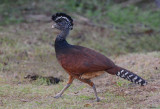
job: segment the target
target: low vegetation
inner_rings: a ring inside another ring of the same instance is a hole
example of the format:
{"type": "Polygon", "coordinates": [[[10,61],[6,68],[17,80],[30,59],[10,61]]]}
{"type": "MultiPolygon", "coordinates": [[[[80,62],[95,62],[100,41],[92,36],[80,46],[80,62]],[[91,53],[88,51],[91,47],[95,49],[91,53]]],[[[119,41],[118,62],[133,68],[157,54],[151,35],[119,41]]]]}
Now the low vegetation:
{"type": "Polygon", "coordinates": [[[0,109],[13,109],[11,108],[20,109],[24,108],[27,109],[33,108],[42,109],[67,109],[65,108],[74,109],[98,109],[107,109],[120,109],[129,108],[137,109],[152,108],[159,109],[160,107],[160,63],[160,24],[160,10],[156,8],[154,3],[150,2],[142,2],[138,4],[126,6],[112,2],[109,0],[102,0],[101,4],[97,0],[93,0],[93,2],[80,0],[59,0],[61,1],[48,0],[44,1],[40,0],[30,1],[32,0],[1,0],[0,3],[0,80],[0,109]],[[75,80],[72,86],[65,93],[62,99],[54,99],[53,96],[62,89],[66,83],[68,76],[58,63],[55,57],[55,52],[53,47],[55,38],[58,33],[59,32],[50,28],[52,24],[50,16],[57,11],[66,12],[73,16],[74,20],[74,28],[70,35],[67,39],[69,43],[73,44],[80,45],[94,49],[102,53],[112,59],[116,64],[135,72],[149,82],[148,86],[142,87],[131,84],[127,81],[114,76],[107,74],[94,79],[93,80],[96,85],[99,95],[102,101],[100,102],[94,102],[94,94],[92,89],[87,85],[75,80]],[[23,78],[27,75],[33,73],[46,77],[53,76],[61,79],[60,83],[55,85],[48,84],[47,79],[39,78],[35,81],[29,81],[23,78]]]}

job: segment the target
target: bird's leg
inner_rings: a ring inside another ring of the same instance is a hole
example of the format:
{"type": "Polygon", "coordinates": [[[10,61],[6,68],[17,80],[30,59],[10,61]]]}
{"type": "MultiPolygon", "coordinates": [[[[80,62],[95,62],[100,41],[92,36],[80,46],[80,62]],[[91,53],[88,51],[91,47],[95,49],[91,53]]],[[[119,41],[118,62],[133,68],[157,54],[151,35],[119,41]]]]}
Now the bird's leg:
{"type": "Polygon", "coordinates": [[[83,82],[88,84],[89,85],[93,88],[96,99],[97,102],[101,101],[100,100],[97,94],[96,88],[94,84],[91,80],[87,79],[83,79],[77,78],[79,80],[83,82]]]}
{"type": "Polygon", "coordinates": [[[73,76],[70,76],[66,86],[58,93],[57,93],[55,97],[54,95],[54,98],[58,98],[61,97],[61,96],[64,92],[72,83],[74,79],[73,76]]]}
{"type": "Polygon", "coordinates": [[[57,98],[61,97],[61,96],[64,92],[71,84],[67,84],[60,92],[56,94],[57,95],[53,97],[55,98],[57,98]]]}
{"type": "Polygon", "coordinates": [[[97,102],[101,101],[100,100],[97,94],[96,88],[94,84],[93,84],[92,88],[93,88],[96,99],[97,102]]]}

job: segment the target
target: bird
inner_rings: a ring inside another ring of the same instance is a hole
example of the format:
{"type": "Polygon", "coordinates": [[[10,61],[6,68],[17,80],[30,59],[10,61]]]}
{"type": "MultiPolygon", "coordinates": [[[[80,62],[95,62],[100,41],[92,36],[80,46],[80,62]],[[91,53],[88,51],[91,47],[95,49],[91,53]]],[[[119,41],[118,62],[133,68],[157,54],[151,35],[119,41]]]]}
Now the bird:
{"type": "Polygon", "coordinates": [[[106,72],[112,75],[115,75],[122,78],[139,85],[143,86],[147,85],[147,83],[144,79],[132,72],[115,64],[114,62],[107,57],[100,53],[94,50],[82,46],[69,44],[66,39],[70,32],[73,28],[73,19],[68,15],[64,13],[60,12],[53,14],[51,18],[52,19],[54,23],[52,26],[52,28],[57,29],[60,31],[55,40],[55,42],[54,44],[56,57],[58,61],[65,71],[69,74],[69,78],[67,83],[65,87],[58,93],[53,97],[56,98],[60,98],[65,91],[72,83],[74,79],[76,79],[87,84],[92,87],[95,95],[96,101],[99,102],[100,100],[100,98],[98,96],[95,85],[91,80],[91,79],[96,77],[106,72]]]}

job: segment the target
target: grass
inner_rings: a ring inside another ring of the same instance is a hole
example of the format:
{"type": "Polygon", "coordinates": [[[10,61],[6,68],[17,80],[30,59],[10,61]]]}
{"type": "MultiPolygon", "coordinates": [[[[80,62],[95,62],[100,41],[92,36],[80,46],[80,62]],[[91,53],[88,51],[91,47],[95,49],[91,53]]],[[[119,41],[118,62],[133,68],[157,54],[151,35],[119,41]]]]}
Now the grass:
{"type": "MultiPolygon", "coordinates": [[[[101,102],[100,103],[92,102],[90,102],[94,100],[94,95],[90,93],[90,95],[80,92],[80,94],[76,95],[74,95],[73,91],[80,91],[74,88],[78,87],[77,88],[80,86],[71,85],[73,86],[66,92],[62,98],[58,99],[54,99],[53,97],[55,94],[56,93],[61,90],[64,83],[63,84],[61,83],[62,84],[51,86],[45,86],[43,85],[39,86],[31,84],[21,84],[17,85],[15,84],[9,85],[11,84],[4,85],[1,87],[0,88],[0,92],[1,100],[3,101],[3,105],[2,108],[18,108],[16,109],[23,108],[39,108],[37,109],[45,108],[52,109],[50,108],[58,109],[62,109],[66,107],[68,107],[69,109],[92,108],[107,108],[107,105],[111,106],[108,108],[118,108],[122,109],[127,107],[131,107],[132,105],[132,103],[137,103],[134,100],[140,100],[146,96],[150,96],[149,93],[145,92],[145,95],[141,95],[141,97],[139,94],[133,95],[122,95],[117,92],[113,92],[111,91],[115,90],[113,86],[108,89],[112,90],[109,92],[105,92],[101,93],[100,97],[103,98],[101,102]],[[71,89],[71,93],[70,91],[71,89]]],[[[132,94],[134,92],[133,90],[135,89],[126,88],[126,90],[130,90],[132,94]]],[[[158,92],[153,92],[155,93],[151,96],[158,94],[158,92]]],[[[142,104],[139,106],[144,106],[144,104],[142,104]]],[[[119,89],[124,89],[123,87],[119,89]]],[[[84,88],[82,89],[86,90],[86,88],[84,88]]],[[[143,90],[141,89],[140,89],[138,90],[143,90]]]]}
{"type": "Polygon", "coordinates": [[[124,26],[136,23],[139,23],[143,25],[146,25],[152,28],[159,28],[159,27],[160,19],[159,21],[160,14],[159,10],[154,10],[156,7],[156,5],[152,3],[147,3],[147,2],[143,4],[144,6],[149,7],[148,8],[138,6],[138,5],[126,7],[125,8],[109,0],[107,1],[104,0],[100,2],[97,0],[93,0],[93,2],[87,1],[69,0],[71,1],[63,0],[57,1],[49,0],[45,1],[39,0],[34,1],[28,0],[22,0],[24,1],[18,0],[14,1],[2,0],[0,6],[0,12],[2,13],[1,17],[2,17],[0,24],[5,24],[16,23],[20,23],[26,21],[26,15],[38,14],[42,14],[51,15],[56,12],[62,12],[71,13],[71,12],[79,14],[85,16],[90,19],[94,22],[99,23],[102,25],[105,23],[113,24],[117,26],[124,26]],[[11,10],[10,5],[14,6],[11,10]],[[152,8],[149,10],[147,9],[152,8]]]}
{"type": "Polygon", "coordinates": [[[2,0],[0,3],[0,12],[2,13],[0,16],[1,21],[0,32],[1,37],[0,38],[0,109],[24,109],[22,108],[28,109],[32,108],[39,109],[67,109],[90,109],[105,108],[109,109],[140,108],[160,108],[159,96],[160,86],[159,82],[160,66],[160,47],[159,26],[160,22],[159,17],[160,15],[158,10],[154,10],[153,4],[149,4],[146,6],[151,6],[150,10],[147,10],[138,6],[131,6],[124,8],[111,2],[102,1],[99,5],[97,0],[93,0],[93,2],[85,1],[81,1],[78,5],[76,0],[64,1],[65,0],[57,1],[48,0],[46,1],[38,0],[34,1],[26,0],[18,0],[11,2],[8,0],[2,0]],[[69,13],[74,17],[74,28],[67,40],[70,44],[80,45],[94,49],[102,53],[112,59],[118,65],[135,72],[149,82],[148,86],[144,87],[129,85],[129,82],[120,78],[106,74],[93,80],[96,85],[99,97],[101,98],[101,103],[94,102],[95,97],[92,88],[76,80],[74,82],[70,88],[65,92],[62,98],[58,99],[54,99],[53,96],[61,90],[66,84],[68,76],[60,66],[56,59],[53,45],[56,35],[59,33],[50,29],[52,23],[48,22],[38,22],[34,20],[30,23],[26,21],[25,16],[35,14],[45,14],[49,17],[53,13],[58,12],[56,10],[69,13]],[[44,76],[50,76],[61,77],[64,81],[56,85],[49,85],[47,80],[40,78],[36,81],[30,82],[23,77],[30,73],[35,73],[44,76]],[[81,18],[81,16],[77,18],[75,14],[82,15],[92,23],[85,23],[81,18]],[[12,10],[4,7],[8,7],[11,5],[13,6],[12,10]]]}
{"type": "Polygon", "coordinates": [[[155,27],[159,27],[158,22],[160,22],[160,20],[158,19],[157,19],[160,15],[158,11],[154,11],[154,12],[151,10],[141,10],[140,8],[133,6],[127,7],[129,8],[124,8],[116,6],[111,7],[108,11],[107,16],[109,17],[109,21],[115,24],[115,25],[119,24],[117,25],[124,25],[138,23],[150,26],[151,28],[155,27]],[[156,20],[153,20],[154,19],[156,20]]]}
{"type": "MultiPolygon", "coordinates": [[[[1,18],[2,18],[1,22],[4,25],[14,24],[11,19],[16,18],[17,22],[21,23],[25,20],[27,21],[26,16],[34,14],[45,14],[49,17],[54,13],[58,11],[70,13],[71,11],[73,12],[72,17],[75,17],[74,13],[85,16],[90,19],[93,24],[97,24],[99,27],[87,26],[87,24],[84,28],[84,25],[78,24],[74,30],[73,35],[71,33],[71,39],[67,39],[72,43],[82,45],[95,49],[104,53],[105,54],[110,55],[117,54],[117,55],[130,53],[135,52],[145,52],[160,51],[159,39],[160,40],[159,34],[160,14],[159,10],[154,10],[156,9],[155,5],[151,3],[147,4],[143,4],[147,7],[150,7],[150,11],[145,9],[147,8],[138,6],[138,5],[126,7],[121,7],[121,6],[110,1],[103,1],[100,3],[96,0],[92,2],[86,1],[78,1],[72,0],[68,2],[64,0],[60,1],[56,1],[48,0],[44,2],[40,0],[34,1],[26,0],[22,1],[20,0],[16,0],[16,2],[11,2],[7,0],[1,0],[0,11],[2,14],[1,18]],[[15,8],[12,9],[4,7],[8,7],[12,4],[15,8]],[[86,31],[82,28],[88,29],[95,32],[90,33],[90,31],[86,31]],[[78,35],[81,37],[73,37],[78,35]],[[22,22],[18,19],[23,19],[22,22]],[[4,15],[8,12],[9,14],[4,15]]],[[[11,46],[16,46],[15,41],[17,41],[20,39],[14,39],[10,37],[5,36],[0,39],[0,44],[5,44],[6,47],[11,46]]],[[[41,32],[40,36],[37,37],[40,43],[52,43],[51,38],[54,37],[46,32],[41,32]]],[[[37,50],[37,54],[41,54],[38,52],[46,52],[50,47],[47,45],[42,46],[47,48],[45,49],[39,48],[33,45],[35,50],[37,50]]],[[[26,33],[26,34],[31,35],[30,30],[25,31],[25,29],[19,29],[24,32],[18,32],[22,35],[26,33]]],[[[73,19],[82,22],[80,18],[73,19]]],[[[22,47],[22,51],[27,48],[22,47]]],[[[21,45],[17,45],[18,48],[21,45]]],[[[3,28],[1,27],[1,28],[3,32],[3,28]]],[[[6,52],[11,51],[7,50],[6,52]]],[[[35,22],[34,20],[31,22],[35,22]]],[[[21,42],[21,37],[20,40],[21,42]]]]}
{"type": "MultiPolygon", "coordinates": [[[[111,28],[105,28],[104,30],[100,30],[96,28],[91,28],[90,27],[88,26],[84,27],[82,27],[86,29],[90,28],[91,31],[84,31],[84,29],[79,29],[79,31],[83,31],[77,35],[82,34],[81,38],[75,37],[75,36],[74,32],[72,37],[72,34],[70,39],[67,39],[71,42],[69,43],[73,43],[86,46],[92,48],[93,48],[102,52],[105,54],[109,55],[118,54],[118,55],[123,54],[137,52],[145,52],[158,51],[160,50],[159,39],[160,41],[159,33],[154,34],[154,33],[150,35],[145,33],[141,33],[141,32],[145,31],[139,29],[140,33],[135,30],[133,29],[131,33],[129,30],[124,30],[127,32],[122,32],[124,31],[120,29],[118,30],[107,30],[111,28]],[[94,32],[92,31],[97,31],[99,32],[94,32]],[[135,33],[137,34],[134,34],[135,33]],[[71,39],[72,38],[74,39],[71,39]],[[96,41],[93,41],[94,40],[96,41]]],[[[79,28],[81,28],[82,25],[81,24],[79,28]]],[[[135,28],[137,27],[138,29],[138,24],[135,28]]],[[[131,29],[129,26],[128,29],[130,28],[131,29]]]]}
{"type": "MultiPolygon", "coordinates": [[[[20,62],[21,64],[17,66],[15,62],[11,64],[14,65],[14,68],[9,68],[8,71],[4,70],[0,71],[0,94],[1,98],[0,100],[4,104],[0,108],[7,108],[9,109],[14,108],[18,109],[23,108],[35,108],[39,109],[44,108],[52,109],[50,108],[58,109],[62,109],[66,107],[70,109],[79,109],[84,108],[88,109],[107,108],[123,109],[124,108],[140,108],[145,107],[147,108],[151,106],[158,108],[158,103],[154,102],[150,102],[150,100],[155,101],[159,99],[159,80],[158,78],[160,69],[154,69],[157,67],[159,68],[159,64],[160,52],[152,52],[154,53],[140,54],[131,54],[120,56],[115,58],[116,64],[129,69],[139,72],[138,74],[149,81],[149,85],[145,87],[135,86],[128,86],[129,82],[126,81],[117,77],[114,77],[107,74],[102,77],[93,80],[97,87],[99,97],[101,98],[101,103],[94,102],[95,97],[92,88],[78,81],[74,81],[72,85],[64,94],[62,98],[58,99],[54,99],[53,96],[57,93],[64,87],[66,83],[66,79],[67,75],[65,76],[65,72],[59,68],[57,64],[50,63],[50,61],[56,61],[47,58],[43,58],[44,61],[38,59],[34,59],[35,62],[33,67],[38,67],[38,69],[33,69],[31,66],[33,65],[31,60],[32,56],[20,62]],[[40,79],[36,81],[31,83],[23,79],[25,73],[30,71],[31,68],[33,72],[39,73],[41,70],[45,72],[45,74],[41,73],[41,74],[46,75],[50,75],[52,74],[57,76],[62,74],[65,81],[60,83],[56,85],[47,85],[46,81],[40,79]],[[52,70],[59,70],[58,74],[55,72],[51,73],[52,70]],[[47,66],[45,66],[45,62],[48,62],[47,66]],[[48,67],[51,65],[56,68],[48,67]],[[19,74],[18,71],[22,71],[19,74]]],[[[37,55],[33,58],[38,58],[37,55]]],[[[8,62],[10,63],[13,61],[11,60],[8,62]]]]}

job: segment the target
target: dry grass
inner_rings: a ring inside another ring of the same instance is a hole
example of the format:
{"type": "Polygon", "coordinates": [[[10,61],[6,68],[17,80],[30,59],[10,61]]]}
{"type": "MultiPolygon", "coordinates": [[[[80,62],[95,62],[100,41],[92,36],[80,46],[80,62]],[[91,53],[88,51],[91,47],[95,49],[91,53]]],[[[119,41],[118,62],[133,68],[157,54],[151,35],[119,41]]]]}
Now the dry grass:
{"type": "MultiPolygon", "coordinates": [[[[94,102],[94,94],[92,89],[87,85],[75,80],[72,86],[65,93],[62,98],[58,99],[54,99],[53,97],[56,93],[60,91],[66,83],[68,76],[65,72],[60,66],[56,60],[55,56],[54,49],[50,44],[54,41],[57,31],[52,32],[50,29],[51,23],[34,23],[32,24],[23,24],[15,25],[4,27],[0,27],[0,33],[1,37],[0,46],[0,108],[3,109],[32,109],[30,108],[41,109],[82,109],[88,108],[95,109],[101,109],[105,108],[110,109],[126,109],[132,108],[130,109],[160,108],[160,52],[138,53],[123,55],[118,56],[114,55],[110,57],[115,63],[132,71],[137,72],[137,74],[146,79],[149,83],[147,86],[143,87],[132,85],[128,85],[128,82],[119,78],[115,76],[112,76],[106,73],[104,75],[94,79],[93,80],[96,85],[99,97],[101,98],[101,102],[94,102]],[[55,85],[46,86],[45,84],[41,85],[36,82],[38,81],[30,83],[22,77],[29,73],[36,73],[42,75],[48,76],[52,75],[56,77],[61,77],[65,81],[55,85]]],[[[97,38],[100,34],[101,29],[97,30],[96,28],[93,28],[99,32],[91,33],[89,37],[80,36],[75,40],[74,36],[78,34],[85,33],[82,28],[77,26],[74,32],[71,33],[71,37],[69,40],[70,43],[85,45],[91,48],[93,48],[106,54],[106,51],[101,51],[101,47],[95,48],[94,44],[100,42],[100,38],[97,38]],[[90,36],[97,41],[88,43],[90,36]],[[83,42],[87,41],[87,43],[83,42]]],[[[102,30],[107,34],[106,37],[112,37],[114,34],[112,30],[102,30]]],[[[93,29],[86,27],[84,28],[93,29]]],[[[102,36],[102,41],[104,38],[102,36]]]]}
{"type": "MultiPolygon", "coordinates": [[[[94,109],[101,108],[109,108],[113,109],[114,108],[118,109],[131,108],[155,108],[153,107],[159,108],[160,86],[160,80],[159,82],[160,74],[159,66],[160,60],[160,52],[152,52],[154,53],[141,54],[133,54],[115,58],[116,63],[127,68],[135,71],[139,71],[138,75],[140,75],[146,79],[150,83],[144,87],[132,85],[128,85],[128,82],[117,77],[106,74],[97,78],[93,79],[93,80],[97,87],[98,93],[101,99],[100,103],[94,102],[94,97],[93,90],[89,86],[82,83],[78,81],[74,81],[72,87],[67,90],[62,98],[58,99],[54,99],[53,96],[62,89],[66,82],[61,82],[60,84],[47,86],[45,85],[38,85],[34,83],[29,83],[23,80],[23,83],[19,83],[18,81],[14,81],[16,78],[12,76],[8,82],[8,77],[5,77],[1,71],[0,84],[1,108],[10,108],[8,109],[14,108],[19,109],[26,108],[24,109],[31,108],[47,108],[62,109],[66,107],[70,109],[75,108],[96,108],[94,109]],[[133,65],[133,59],[136,64],[133,65]],[[140,56],[136,59],[137,55],[140,56]],[[157,63],[151,63],[155,61],[157,63]],[[145,66],[140,68],[139,66],[145,66]],[[125,60],[129,57],[130,59],[125,60]],[[121,63],[123,59],[123,64],[121,63]]],[[[66,73],[62,71],[61,73],[66,73]]],[[[30,66],[25,66],[28,67],[30,66]]]]}

